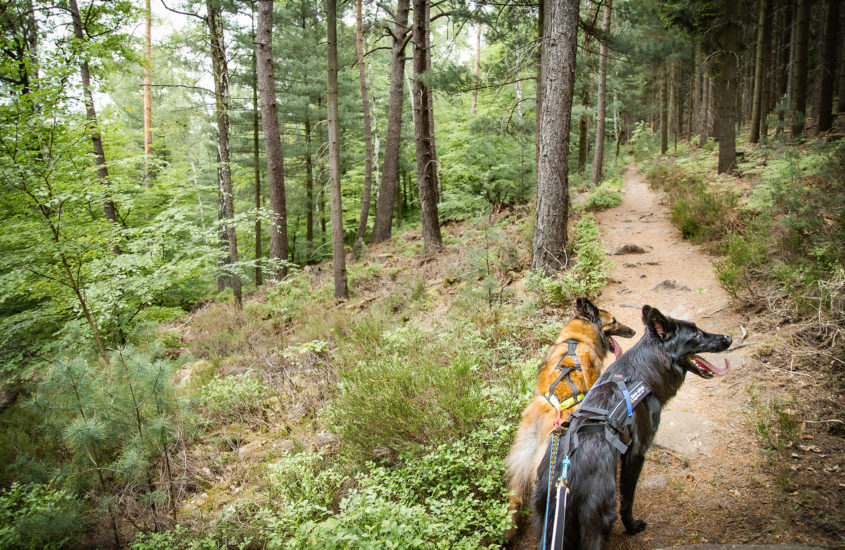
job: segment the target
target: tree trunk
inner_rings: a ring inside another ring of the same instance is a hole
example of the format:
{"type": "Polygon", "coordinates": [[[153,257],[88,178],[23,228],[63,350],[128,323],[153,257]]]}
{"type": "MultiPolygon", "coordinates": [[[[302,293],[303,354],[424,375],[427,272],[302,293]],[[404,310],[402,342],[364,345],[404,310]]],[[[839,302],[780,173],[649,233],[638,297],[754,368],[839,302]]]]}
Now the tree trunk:
{"type": "Polygon", "coordinates": [[[146,0],[145,9],[145,49],[143,105],[144,113],[144,174],[145,182],[147,187],[152,187],[153,181],[152,165],[151,161],[152,149],[152,122],[151,89],[152,80],[151,71],[152,65],[151,42],[151,0],[146,0]]]}
{"type": "MultiPolygon", "coordinates": [[[[80,64],[80,74],[82,83],[87,116],[90,126],[92,146],[98,171],[98,176],[105,189],[104,208],[105,218],[111,222],[116,223],[117,221],[115,204],[111,198],[109,189],[110,185],[109,173],[107,165],[94,102],[90,78],[90,71],[88,62],[83,55],[80,64]]],[[[86,42],[79,10],[76,0],[69,0],[68,4],[72,17],[74,36],[80,47],[86,42]]],[[[119,248],[115,245],[114,252],[119,254],[119,248]]]]}
{"type": "Polygon", "coordinates": [[[523,106],[522,108],[523,94],[521,81],[522,65],[522,49],[517,47],[515,55],[516,56],[515,65],[515,90],[517,103],[516,107],[519,119],[522,120],[523,116],[523,106]]]}
{"type": "Polygon", "coordinates": [[[480,66],[481,44],[481,36],[482,26],[481,21],[478,20],[476,30],[476,46],[474,72],[474,84],[471,108],[471,114],[475,115],[477,111],[478,90],[480,77],[480,66]]]}
{"type": "MultiPolygon", "coordinates": [[[[270,230],[270,259],[279,262],[286,262],[288,253],[286,218],[286,205],[283,156],[276,100],[272,50],[273,0],[258,0],[258,20],[256,41],[259,90],[262,114],[261,118],[264,137],[271,219],[270,230]]],[[[271,267],[269,274],[271,279],[280,280],[285,277],[287,270],[284,263],[271,267]]]]}
{"type": "MultiPolygon", "coordinates": [[[[588,115],[583,114],[579,121],[579,143],[578,166],[578,173],[582,175],[585,171],[588,151],[587,135],[588,131],[588,115]]],[[[588,108],[590,99],[589,91],[589,87],[585,87],[582,97],[582,103],[585,108],[588,108]]]]}
{"type": "Polygon", "coordinates": [[[662,75],[661,80],[661,88],[660,92],[661,100],[660,122],[661,138],[661,154],[666,154],[668,147],[668,115],[669,111],[668,98],[668,69],[664,66],[661,70],[662,75]]]}
{"type": "Polygon", "coordinates": [[[328,71],[327,96],[330,184],[333,252],[334,294],[336,299],[347,299],[348,293],[345,260],[343,217],[341,198],[339,134],[338,105],[338,77],[336,0],[327,0],[327,21],[328,71]]]}
{"type": "Polygon", "coordinates": [[[362,0],[356,0],[356,33],[357,59],[363,107],[363,119],[365,143],[365,180],[362,201],[362,207],[353,248],[353,259],[357,259],[360,255],[366,230],[368,216],[370,208],[373,165],[373,151],[370,106],[364,60],[363,26],[362,15],[362,0]]]}
{"type": "MultiPolygon", "coordinates": [[[[257,287],[263,285],[263,273],[261,265],[262,255],[261,216],[260,210],[261,206],[260,158],[259,147],[259,127],[260,123],[258,93],[257,54],[257,50],[253,50],[253,54],[252,58],[253,64],[253,79],[252,83],[253,99],[253,153],[254,175],[254,203],[256,211],[255,228],[255,281],[257,287]]],[[[255,29],[253,25],[253,40],[256,40],[255,29]]],[[[254,8],[251,14],[254,20],[254,8]]]]}
{"type": "Polygon", "coordinates": [[[425,253],[430,252],[442,246],[437,206],[436,160],[434,154],[432,139],[431,110],[429,86],[423,79],[429,77],[428,66],[429,48],[426,16],[428,0],[413,0],[414,18],[413,25],[414,55],[413,53],[414,80],[415,137],[419,193],[422,223],[422,231],[425,253]]]}
{"type": "Polygon", "coordinates": [[[607,58],[607,39],[610,29],[610,25],[612,4],[612,0],[605,0],[602,28],[603,37],[600,43],[600,50],[597,101],[596,144],[594,152],[592,181],[594,185],[598,185],[602,178],[603,172],[603,159],[605,139],[606,84],[607,58]]]}
{"type": "Polygon", "coordinates": [[[793,120],[791,126],[791,133],[794,138],[801,136],[804,131],[806,115],[808,64],[809,7],[809,0],[797,0],[795,24],[795,35],[793,56],[791,62],[793,73],[791,92],[791,101],[794,107],[793,120]]]}
{"type": "Polygon", "coordinates": [[[820,87],[818,107],[818,121],[817,134],[831,129],[832,124],[833,86],[836,69],[836,47],[839,41],[839,6],[840,0],[827,0],[827,16],[825,20],[820,81],[820,87]]]}
{"type": "Polygon", "coordinates": [[[370,243],[378,243],[391,238],[393,208],[399,172],[399,160],[401,145],[401,131],[404,97],[405,57],[404,38],[408,32],[409,0],[398,0],[396,19],[393,28],[392,62],[386,139],[381,183],[377,199],[376,212],[370,243]]]}
{"type": "Polygon", "coordinates": [[[736,118],[737,81],[736,74],[736,57],[738,50],[738,5],[731,0],[726,0],[725,20],[719,39],[719,49],[721,53],[718,58],[716,102],[718,113],[718,122],[717,135],[719,143],[718,173],[732,172],[736,167],[735,128],[736,118]]]}
{"type": "Polygon", "coordinates": [[[702,121],[702,111],[704,83],[703,70],[703,61],[701,58],[701,49],[700,45],[696,43],[694,47],[694,78],[693,101],[692,115],[694,123],[691,122],[691,134],[695,134],[699,136],[700,144],[707,140],[702,135],[702,130],[703,126],[702,121]]]}
{"type": "MultiPolygon", "coordinates": [[[[220,262],[225,265],[235,265],[238,261],[237,239],[234,223],[234,200],[231,176],[228,107],[229,95],[229,79],[220,10],[214,0],[206,0],[207,15],[205,19],[209,33],[215,95],[217,136],[219,199],[219,215],[221,227],[221,234],[225,236],[225,250],[220,262]]],[[[237,306],[241,308],[242,302],[241,277],[233,270],[228,273],[237,306]]]]}
{"type": "Polygon", "coordinates": [[[305,138],[305,161],[306,183],[306,258],[310,261],[311,255],[313,248],[313,230],[314,220],[313,213],[314,209],[313,192],[313,165],[311,149],[311,123],[309,114],[306,112],[304,124],[305,138]]]}
{"type": "Polygon", "coordinates": [[[767,20],[768,0],[760,0],[758,19],[757,40],[754,80],[754,85],[750,133],[749,142],[754,143],[759,143],[760,126],[760,122],[763,110],[762,106],[764,94],[763,89],[763,82],[766,63],[766,53],[768,49],[766,24],[767,20]]]}
{"type": "MultiPolygon", "coordinates": [[[[427,107],[429,123],[432,165],[436,204],[440,202],[441,198],[441,184],[439,174],[439,166],[437,154],[435,129],[433,88],[430,83],[425,87],[427,88],[428,100],[427,107]]],[[[425,53],[426,69],[426,73],[430,78],[433,73],[432,67],[431,50],[430,14],[431,0],[425,1],[425,24],[426,46],[425,53]]]]}
{"type": "Polygon", "coordinates": [[[793,45],[794,26],[793,21],[794,15],[793,2],[787,0],[781,10],[781,18],[780,47],[778,51],[779,64],[776,70],[778,77],[778,105],[777,114],[778,124],[776,130],[776,135],[781,136],[785,130],[785,111],[788,107],[790,102],[790,88],[792,71],[791,64],[793,45]]]}
{"type": "Polygon", "coordinates": [[[839,114],[845,112],[845,70],[842,68],[845,63],[845,33],[840,33],[840,39],[841,43],[839,53],[840,51],[838,65],[839,69],[837,106],[836,110],[839,114]]]}
{"type": "Polygon", "coordinates": [[[539,162],[535,222],[532,257],[532,269],[536,271],[559,271],[567,266],[565,248],[567,237],[568,203],[568,146],[575,70],[579,0],[544,0],[543,75],[543,100],[541,116],[542,133],[539,139],[538,158],[539,162]]]}
{"type": "Polygon", "coordinates": [[[543,55],[545,31],[545,0],[540,0],[538,7],[538,33],[536,90],[535,94],[536,98],[535,116],[536,120],[535,125],[535,179],[538,178],[540,160],[539,153],[541,136],[543,135],[542,120],[541,114],[542,110],[544,79],[543,71],[544,71],[543,55]]]}
{"type": "Polygon", "coordinates": [[[776,43],[775,34],[773,31],[773,12],[776,4],[774,0],[769,0],[769,5],[766,11],[766,17],[765,24],[766,28],[764,62],[760,119],[760,140],[763,144],[768,142],[768,115],[772,108],[774,91],[774,72],[772,66],[776,59],[776,43]]]}

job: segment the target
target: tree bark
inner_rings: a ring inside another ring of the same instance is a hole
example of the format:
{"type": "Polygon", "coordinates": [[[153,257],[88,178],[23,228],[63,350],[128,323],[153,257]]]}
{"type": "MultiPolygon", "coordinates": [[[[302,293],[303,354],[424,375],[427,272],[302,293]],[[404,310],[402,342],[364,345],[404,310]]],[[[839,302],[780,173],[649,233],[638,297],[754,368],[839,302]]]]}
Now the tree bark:
{"type": "Polygon", "coordinates": [[[718,71],[716,78],[716,102],[718,113],[718,126],[716,130],[719,143],[718,168],[718,173],[732,172],[736,167],[735,126],[736,122],[736,106],[737,92],[736,63],[738,48],[738,5],[731,0],[726,0],[725,19],[719,39],[718,71]]]}
{"type": "Polygon", "coordinates": [[[668,93],[668,69],[664,65],[661,69],[661,88],[660,92],[661,100],[660,123],[661,139],[661,154],[666,154],[668,147],[668,126],[669,116],[668,93]]]}
{"type": "MultiPolygon", "coordinates": [[[[237,238],[234,223],[234,201],[231,174],[230,157],[228,103],[229,99],[229,79],[220,10],[214,0],[206,0],[207,14],[205,20],[209,33],[212,68],[215,91],[215,115],[217,127],[217,142],[219,197],[219,215],[221,227],[221,236],[225,235],[225,250],[221,262],[223,266],[236,264],[238,260],[237,238]]],[[[242,303],[241,279],[238,273],[230,269],[228,276],[234,295],[237,307],[241,307],[242,303]]]]}
{"type": "Polygon", "coordinates": [[[306,112],[304,124],[305,140],[305,162],[306,184],[306,259],[310,260],[313,247],[314,212],[313,189],[313,165],[311,148],[312,144],[311,133],[311,123],[309,114],[306,112]]]}
{"type": "Polygon", "coordinates": [[[706,141],[703,105],[704,105],[704,85],[705,87],[704,77],[702,53],[700,44],[696,44],[694,56],[695,70],[694,99],[694,107],[693,111],[695,119],[694,129],[690,132],[699,135],[699,145],[703,145],[706,141]]]}
{"type": "MultiPolygon", "coordinates": [[[[262,120],[267,168],[267,182],[269,194],[271,219],[270,230],[270,258],[278,262],[286,262],[288,253],[285,186],[284,173],[284,163],[275,91],[272,45],[273,9],[274,0],[258,0],[258,20],[256,41],[259,89],[262,114],[262,120]]],[[[280,280],[285,277],[287,270],[283,263],[269,269],[270,279],[280,280]]]]}
{"type": "MultiPolygon", "coordinates": [[[[254,176],[254,203],[256,212],[255,225],[255,281],[257,287],[263,285],[263,273],[261,264],[262,256],[261,213],[260,214],[261,202],[261,196],[259,138],[259,128],[260,122],[258,92],[257,53],[257,49],[252,51],[253,71],[253,77],[252,86],[253,96],[252,100],[253,104],[253,154],[254,176]]],[[[256,40],[255,28],[253,25],[253,40],[256,40]]],[[[254,8],[251,15],[254,21],[254,8]]]]}
{"type": "Polygon", "coordinates": [[[758,143],[760,134],[760,123],[763,112],[764,92],[763,87],[767,62],[768,42],[767,16],[768,12],[768,0],[760,0],[758,19],[757,40],[757,44],[754,77],[754,85],[750,133],[749,140],[752,143],[758,143]]]}
{"type": "Polygon", "coordinates": [[[481,21],[478,21],[476,28],[476,44],[474,72],[474,83],[471,110],[471,114],[475,115],[477,111],[478,90],[480,77],[480,63],[482,26],[481,21]]]}
{"type": "Polygon", "coordinates": [[[605,0],[605,3],[602,26],[603,37],[600,43],[598,85],[597,110],[596,145],[594,150],[593,169],[592,180],[594,185],[598,185],[602,178],[603,172],[603,159],[605,139],[606,89],[607,55],[607,38],[610,28],[612,0],[605,0]]]}
{"type": "Polygon", "coordinates": [[[373,162],[373,150],[370,105],[364,60],[363,26],[362,15],[362,0],[356,0],[356,35],[357,57],[363,109],[363,119],[365,143],[365,178],[362,202],[362,207],[353,248],[353,259],[357,259],[360,255],[364,240],[370,207],[372,182],[373,162]]]}
{"type": "Polygon", "coordinates": [[[845,63],[845,33],[840,33],[840,44],[838,65],[839,69],[838,86],[837,113],[841,113],[845,112],[845,72],[842,68],[845,63]]]}
{"type": "Polygon", "coordinates": [[[544,69],[543,54],[545,30],[545,0],[540,0],[538,7],[537,70],[535,99],[535,124],[536,128],[535,133],[535,179],[538,177],[540,160],[539,154],[540,146],[540,139],[543,134],[541,113],[542,109],[544,81],[544,77],[543,73],[544,69]]]}
{"type": "MultiPolygon", "coordinates": [[[[91,84],[89,64],[85,52],[81,52],[80,71],[87,117],[90,125],[90,134],[95,160],[98,170],[98,177],[105,188],[104,209],[105,219],[117,224],[116,207],[110,195],[110,178],[105,156],[103,144],[95,108],[91,84]]],[[[79,9],[76,0],[69,0],[68,4],[71,14],[73,26],[74,36],[81,49],[86,41],[79,9]]],[[[114,252],[119,254],[119,248],[115,245],[114,252]]]]}
{"type": "Polygon", "coordinates": [[[343,218],[341,198],[339,134],[338,105],[338,77],[336,0],[327,0],[327,23],[328,69],[327,98],[330,184],[332,228],[334,287],[334,294],[336,299],[347,299],[348,293],[345,260],[343,218]]]}
{"type": "Polygon", "coordinates": [[[539,162],[535,222],[532,257],[532,269],[536,271],[559,271],[566,267],[565,245],[567,237],[568,203],[568,148],[575,70],[579,0],[544,0],[543,75],[543,98],[538,157],[539,162]]]}
{"type": "Polygon", "coordinates": [[[820,81],[820,88],[818,106],[818,120],[817,133],[824,132],[832,128],[833,87],[836,70],[836,47],[839,41],[839,20],[840,0],[827,0],[827,16],[825,20],[820,81]]]}
{"type": "Polygon", "coordinates": [[[428,70],[429,45],[428,40],[427,5],[430,0],[413,0],[414,19],[412,28],[414,44],[413,64],[414,68],[414,92],[415,134],[418,180],[424,247],[426,254],[442,246],[437,206],[437,192],[436,163],[432,141],[431,110],[429,86],[423,79],[431,75],[428,70]]]}
{"type": "Polygon", "coordinates": [[[381,182],[377,199],[376,212],[370,243],[379,243],[391,237],[393,209],[399,172],[399,161],[401,142],[402,113],[404,100],[405,57],[404,38],[408,32],[409,0],[398,0],[395,22],[393,28],[392,63],[386,139],[381,182]]]}
{"type": "Polygon", "coordinates": [[[766,11],[766,19],[765,23],[767,31],[765,41],[764,65],[761,104],[760,121],[760,141],[765,144],[768,140],[768,115],[772,109],[774,92],[775,88],[773,63],[776,61],[776,54],[777,42],[775,34],[773,31],[773,12],[776,5],[776,0],[769,0],[769,5],[766,11]]]}
{"type": "Polygon", "coordinates": [[[151,71],[152,65],[151,42],[151,0],[146,0],[145,9],[145,49],[143,105],[144,111],[144,174],[145,182],[147,187],[152,187],[153,181],[152,165],[151,161],[152,149],[152,122],[151,89],[152,80],[151,71]]]}
{"type": "MultiPolygon", "coordinates": [[[[588,151],[587,135],[588,131],[588,116],[585,112],[581,117],[579,121],[579,142],[578,165],[578,173],[582,175],[585,171],[588,151]]],[[[589,87],[585,87],[582,97],[582,103],[585,108],[589,107],[589,102],[590,98],[589,91],[589,87]]]]}
{"type": "Polygon", "coordinates": [[[795,35],[793,56],[791,62],[793,73],[791,89],[791,99],[794,109],[793,120],[791,126],[791,136],[800,137],[804,131],[806,115],[808,47],[809,23],[809,0],[797,0],[795,24],[795,35]]]}
{"type": "MultiPolygon", "coordinates": [[[[427,86],[428,102],[427,107],[429,122],[432,165],[436,204],[440,202],[441,198],[441,183],[439,175],[439,164],[437,155],[434,113],[434,104],[433,87],[429,83],[427,86]]],[[[431,0],[425,1],[425,24],[426,46],[425,54],[426,68],[426,73],[430,78],[433,73],[432,67],[430,19],[431,0]]]]}

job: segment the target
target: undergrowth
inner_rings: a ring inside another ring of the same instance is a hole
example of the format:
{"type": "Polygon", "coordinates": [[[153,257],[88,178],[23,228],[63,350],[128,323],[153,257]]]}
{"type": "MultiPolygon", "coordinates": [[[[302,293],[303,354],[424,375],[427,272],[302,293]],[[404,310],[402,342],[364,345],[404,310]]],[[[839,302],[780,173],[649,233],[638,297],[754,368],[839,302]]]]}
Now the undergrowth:
{"type": "Polygon", "coordinates": [[[842,349],[845,323],[845,205],[845,143],[816,141],[800,147],[781,143],[749,151],[740,165],[745,181],[726,176],[716,177],[705,168],[710,153],[705,151],[691,152],[689,158],[658,161],[647,170],[649,182],[667,191],[672,211],[672,219],[686,237],[704,243],[724,256],[716,264],[719,281],[737,300],[751,304],[763,302],[783,317],[806,321],[798,336],[810,345],[842,349]]]}
{"type": "Polygon", "coordinates": [[[551,304],[562,305],[572,303],[577,297],[586,296],[594,299],[607,283],[607,277],[612,265],[608,259],[601,243],[598,226],[592,215],[588,214],[583,216],[575,223],[574,230],[575,242],[574,247],[575,257],[570,267],[559,275],[543,275],[535,272],[529,275],[528,288],[539,296],[542,302],[551,304]]]}

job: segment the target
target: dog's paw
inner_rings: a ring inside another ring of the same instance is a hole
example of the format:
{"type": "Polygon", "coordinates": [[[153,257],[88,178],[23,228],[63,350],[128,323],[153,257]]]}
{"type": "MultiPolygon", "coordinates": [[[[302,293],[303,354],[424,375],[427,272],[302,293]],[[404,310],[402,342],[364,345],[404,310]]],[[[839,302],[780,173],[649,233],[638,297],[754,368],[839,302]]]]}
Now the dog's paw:
{"type": "Polygon", "coordinates": [[[625,525],[627,534],[634,535],[642,531],[646,528],[647,524],[645,521],[639,520],[634,520],[625,525]]]}

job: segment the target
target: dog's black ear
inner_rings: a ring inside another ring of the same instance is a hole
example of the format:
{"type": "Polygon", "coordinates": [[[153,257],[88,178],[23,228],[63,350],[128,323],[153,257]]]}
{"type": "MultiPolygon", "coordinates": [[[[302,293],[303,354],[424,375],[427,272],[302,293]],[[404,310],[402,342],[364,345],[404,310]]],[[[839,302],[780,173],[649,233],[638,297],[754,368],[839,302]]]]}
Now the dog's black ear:
{"type": "Polygon", "coordinates": [[[643,321],[648,330],[649,330],[662,341],[672,336],[676,328],[674,322],[670,319],[666,317],[657,309],[647,305],[644,305],[642,311],[643,321]]]}
{"type": "Polygon", "coordinates": [[[584,317],[593,323],[600,324],[599,310],[588,298],[576,298],[576,310],[578,314],[584,317]]]}

